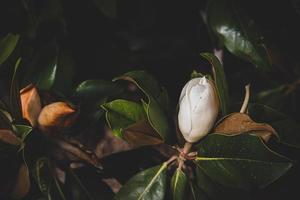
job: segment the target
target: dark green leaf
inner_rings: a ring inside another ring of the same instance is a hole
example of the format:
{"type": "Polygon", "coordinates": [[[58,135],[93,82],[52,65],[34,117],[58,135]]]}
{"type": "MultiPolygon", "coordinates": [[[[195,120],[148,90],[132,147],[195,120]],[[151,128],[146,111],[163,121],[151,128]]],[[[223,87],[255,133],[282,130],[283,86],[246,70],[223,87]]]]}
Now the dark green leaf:
{"type": "Polygon", "coordinates": [[[66,200],[65,195],[62,188],[60,183],[56,178],[53,172],[53,171],[50,160],[46,157],[42,157],[37,160],[35,170],[35,175],[38,186],[41,192],[46,196],[47,196],[48,200],[66,200]]]}
{"type": "Polygon", "coordinates": [[[0,67],[3,64],[13,51],[14,50],[16,46],[20,36],[16,34],[8,33],[5,37],[0,39],[0,67]]]}
{"type": "Polygon", "coordinates": [[[36,83],[36,85],[39,89],[43,90],[47,90],[52,89],[57,77],[57,72],[59,67],[58,64],[59,49],[57,43],[55,42],[50,42],[42,47],[35,50],[36,52],[32,61],[26,70],[26,72],[23,79],[23,85],[27,85],[29,84],[36,83]]]}
{"type": "Polygon", "coordinates": [[[116,200],[126,199],[127,200],[149,200],[147,199],[163,200],[165,195],[166,189],[167,188],[166,181],[167,164],[165,163],[163,164],[146,170],[139,173],[130,179],[121,189],[117,194],[115,197],[116,200]]]}
{"type": "Polygon", "coordinates": [[[61,49],[59,55],[57,63],[57,67],[56,76],[53,86],[53,88],[54,90],[64,94],[65,95],[71,94],[69,93],[71,92],[73,85],[72,87],[74,75],[75,64],[72,59],[71,54],[70,52],[64,49],[61,49]]]}
{"type": "Polygon", "coordinates": [[[256,188],[262,188],[272,183],[286,173],[292,166],[291,161],[284,157],[272,151],[264,144],[262,140],[255,136],[247,134],[244,134],[236,136],[227,136],[219,134],[210,134],[203,140],[197,146],[199,156],[196,160],[197,166],[201,168],[212,180],[229,187],[234,188],[247,189],[245,190],[256,188]]]}
{"type": "Polygon", "coordinates": [[[58,69],[57,62],[57,58],[54,58],[53,62],[48,65],[40,74],[38,79],[36,85],[40,90],[47,90],[51,89],[56,79],[57,73],[57,67],[58,69]]]}
{"type": "Polygon", "coordinates": [[[238,1],[232,0],[228,1],[224,0],[211,0],[208,5],[207,14],[207,20],[210,26],[213,31],[217,36],[222,44],[224,44],[231,53],[252,63],[260,69],[265,70],[269,68],[271,64],[270,63],[269,56],[265,46],[262,41],[262,35],[258,31],[253,20],[247,17],[237,4],[238,1]]]}
{"type": "Polygon", "coordinates": [[[198,195],[204,199],[212,199],[216,200],[221,199],[231,199],[233,200],[248,199],[250,200],[252,198],[247,198],[247,192],[236,189],[226,187],[218,183],[213,181],[200,167],[197,167],[195,171],[196,171],[196,179],[193,185],[194,191],[196,194],[194,195],[198,195]]]}
{"type": "MultiPolygon", "coordinates": [[[[194,200],[209,200],[209,199],[203,191],[195,184],[191,182],[189,184],[190,190],[190,194],[191,198],[189,199],[194,200]]],[[[184,199],[183,197],[182,199],[184,199]]]]}
{"type": "Polygon", "coordinates": [[[22,117],[22,110],[21,105],[20,92],[18,78],[18,69],[20,65],[21,59],[22,58],[19,58],[16,63],[15,66],[11,82],[10,93],[10,109],[13,119],[17,121],[17,122],[21,121],[22,117]]]}
{"type": "Polygon", "coordinates": [[[15,129],[16,135],[20,138],[21,138],[22,143],[21,145],[21,149],[24,148],[25,144],[25,140],[28,135],[32,132],[32,128],[31,126],[21,125],[16,125],[14,126],[16,130],[15,129]]]}
{"type": "Polygon", "coordinates": [[[68,192],[69,190],[69,195],[67,199],[76,200],[109,200],[113,199],[114,194],[110,187],[102,181],[103,177],[102,178],[103,173],[100,172],[102,171],[96,171],[93,167],[89,166],[90,167],[86,166],[87,167],[82,167],[77,169],[71,170],[68,171],[66,175],[65,187],[68,192]]]}
{"type": "Polygon", "coordinates": [[[84,185],[80,180],[78,176],[71,170],[69,170],[66,176],[66,186],[70,191],[71,199],[74,200],[82,200],[80,199],[89,200],[93,200],[93,199],[89,193],[87,189],[84,185]]]}
{"type": "Polygon", "coordinates": [[[146,71],[131,71],[115,79],[116,80],[126,80],[131,82],[138,86],[143,92],[147,96],[148,102],[142,100],[144,109],[145,109],[149,122],[155,131],[167,142],[171,140],[171,137],[169,127],[168,119],[166,113],[165,103],[167,98],[161,98],[161,95],[166,96],[166,94],[161,94],[165,92],[159,85],[157,81],[155,80],[153,76],[149,75],[146,71]]]}
{"type": "Polygon", "coordinates": [[[140,88],[145,94],[145,95],[154,97],[155,98],[159,97],[161,93],[161,88],[159,85],[159,84],[155,78],[151,75],[145,71],[141,70],[136,70],[138,71],[134,71],[128,72],[121,76],[114,79],[115,80],[120,80],[118,79],[125,80],[132,82],[140,88]]]}
{"type": "Polygon", "coordinates": [[[114,82],[102,80],[87,80],[79,84],[75,90],[74,95],[80,99],[87,100],[101,99],[116,95],[122,92],[123,88],[114,82]]]}
{"type": "Polygon", "coordinates": [[[204,76],[202,73],[198,72],[195,70],[193,70],[190,76],[191,79],[202,77],[204,76]]]}
{"type": "Polygon", "coordinates": [[[217,57],[212,54],[208,53],[202,53],[201,55],[209,61],[212,66],[213,69],[214,79],[216,86],[217,92],[219,99],[223,116],[225,116],[228,114],[229,108],[229,95],[227,83],[225,74],[222,65],[218,59],[217,57]]]}
{"type": "Polygon", "coordinates": [[[287,116],[267,106],[259,104],[250,104],[248,107],[248,112],[252,119],[258,122],[262,122],[267,123],[273,127],[276,131],[279,137],[281,143],[282,142],[283,143],[291,146],[300,148],[300,128],[299,124],[291,119],[287,116]]]}
{"type": "Polygon", "coordinates": [[[122,137],[122,131],[131,125],[136,123],[137,122],[146,118],[146,116],[145,112],[143,108],[140,104],[125,100],[119,99],[102,105],[102,108],[106,110],[106,117],[107,121],[115,136],[120,137],[122,137]]]}
{"type": "Polygon", "coordinates": [[[117,1],[115,0],[92,0],[99,10],[104,14],[109,17],[114,18],[117,16],[117,1]]]}
{"type": "Polygon", "coordinates": [[[186,191],[188,182],[188,178],[184,172],[182,170],[178,169],[177,169],[173,175],[172,179],[171,180],[171,191],[173,200],[180,200],[184,199],[185,195],[186,195],[186,191]]]}

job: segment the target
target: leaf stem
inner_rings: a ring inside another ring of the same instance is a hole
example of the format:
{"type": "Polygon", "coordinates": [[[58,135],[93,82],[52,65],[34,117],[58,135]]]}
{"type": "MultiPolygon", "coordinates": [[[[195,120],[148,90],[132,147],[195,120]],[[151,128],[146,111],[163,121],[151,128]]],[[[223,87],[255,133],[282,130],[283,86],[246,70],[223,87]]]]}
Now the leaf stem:
{"type": "Polygon", "coordinates": [[[245,90],[246,92],[242,106],[240,110],[240,113],[245,113],[248,107],[249,100],[250,96],[250,84],[248,84],[245,86],[245,90]]]}

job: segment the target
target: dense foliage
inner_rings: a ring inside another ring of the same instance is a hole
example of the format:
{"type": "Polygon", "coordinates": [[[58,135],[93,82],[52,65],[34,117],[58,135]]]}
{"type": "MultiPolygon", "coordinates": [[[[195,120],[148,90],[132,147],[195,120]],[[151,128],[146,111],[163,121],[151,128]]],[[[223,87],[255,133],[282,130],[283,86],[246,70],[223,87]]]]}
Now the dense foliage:
{"type": "Polygon", "coordinates": [[[297,48],[300,44],[298,25],[300,18],[300,3],[296,0],[272,2],[272,8],[268,2],[231,0],[181,1],[132,0],[128,1],[104,0],[3,0],[0,5],[0,199],[48,200],[105,199],[175,199],[205,200],[210,199],[292,199],[298,196],[300,147],[299,103],[300,97],[300,63],[297,48]],[[177,120],[179,95],[185,83],[195,77],[205,77],[215,85],[220,107],[220,111],[217,120],[209,134],[191,146],[189,151],[185,152],[185,141],[179,130],[177,120]]]}

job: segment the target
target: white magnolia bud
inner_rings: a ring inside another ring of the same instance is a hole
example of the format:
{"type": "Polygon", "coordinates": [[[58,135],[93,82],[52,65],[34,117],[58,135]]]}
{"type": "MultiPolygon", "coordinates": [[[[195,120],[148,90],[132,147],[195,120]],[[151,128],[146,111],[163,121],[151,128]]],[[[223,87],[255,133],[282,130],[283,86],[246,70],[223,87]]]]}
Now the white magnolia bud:
{"type": "Polygon", "coordinates": [[[200,139],[207,135],[210,130],[213,126],[217,117],[219,109],[219,102],[218,98],[214,84],[210,81],[204,77],[202,78],[195,78],[189,81],[184,87],[181,93],[179,103],[179,109],[178,118],[179,128],[184,137],[186,141],[191,143],[196,142],[200,139]]]}

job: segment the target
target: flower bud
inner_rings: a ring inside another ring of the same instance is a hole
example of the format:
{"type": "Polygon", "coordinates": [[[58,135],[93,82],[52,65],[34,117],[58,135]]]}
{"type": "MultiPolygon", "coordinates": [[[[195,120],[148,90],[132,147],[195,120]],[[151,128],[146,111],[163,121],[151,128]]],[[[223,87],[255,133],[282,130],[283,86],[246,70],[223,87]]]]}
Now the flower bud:
{"type": "Polygon", "coordinates": [[[204,78],[195,78],[189,81],[184,87],[182,91],[180,96],[179,105],[178,122],[179,128],[184,137],[186,141],[191,143],[196,142],[200,139],[207,135],[213,126],[217,117],[219,109],[219,102],[214,83],[204,78]]]}
{"type": "Polygon", "coordinates": [[[29,85],[20,91],[20,95],[22,108],[22,112],[23,118],[27,119],[34,128],[36,126],[38,117],[41,111],[41,104],[40,97],[38,93],[37,88],[33,85],[31,84],[29,85]]]}
{"type": "Polygon", "coordinates": [[[72,126],[75,121],[77,117],[77,111],[68,104],[64,102],[56,102],[48,105],[43,108],[38,118],[38,123],[39,127],[43,132],[47,134],[52,133],[56,133],[72,126]]]}

